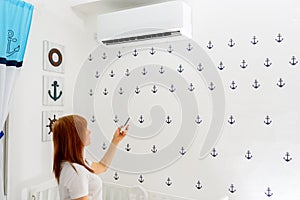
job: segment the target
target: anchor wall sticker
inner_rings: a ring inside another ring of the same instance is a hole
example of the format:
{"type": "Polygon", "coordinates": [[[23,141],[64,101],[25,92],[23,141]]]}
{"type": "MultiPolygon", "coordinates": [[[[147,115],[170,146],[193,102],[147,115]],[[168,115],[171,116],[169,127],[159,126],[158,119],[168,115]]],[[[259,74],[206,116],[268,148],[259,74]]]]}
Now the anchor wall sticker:
{"type": "Polygon", "coordinates": [[[118,51],[117,57],[120,58],[122,57],[122,55],[120,51],[118,51]]]}
{"type": "Polygon", "coordinates": [[[210,82],[209,87],[207,87],[211,90],[214,90],[215,88],[214,84],[212,83],[214,82],[210,82]]]}
{"type": "Polygon", "coordinates": [[[232,193],[236,192],[236,190],[233,184],[231,184],[228,190],[230,190],[228,191],[232,193]]]}
{"type": "Polygon", "coordinates": [[[199,115],[198,114],[195,120],[196,124],[200,124],[202,121],[199,115]]]}
{"type": "Polygon", "coordinates": [[[293,66],[297,64],[298,62],[295,56],[292,56],[291,61],[288,62],[293,66]]]}
{"type": "Polygon", "coordinates": [[[127,143],[125,149],[125,150],[129,152],[131,149],[130,144],[127,143]]]}
{"type": "Polygon", "coordinates": [[[258,41],[256,37],[257,36],[253,36],[252,40],[251,41],[252,44],[255,45],[259,42],[258,41]]]}
{"type": "Polygon", "coordinates": [[[125,74],[125,76],[129,76],[130,74],[130,73],[129,69],[126,69],[125,74]]]}
{"type": "Polygon", "coordinates": [[[100,77],[100,73],[97,71],[96,70],[95,77],[98,78],[100,77]]]}
{"type": "Polygon", "coordinates": [[[138,54],[137,50],[135,48],[132,54],[135,58],[138,54]]]}
{"type": "Polygon", "coordinates": [[[245,60],[243,58],[242,63],[240,66],[243,70],[244,69],[249,65],[247,65],[245,60]]]}
{"type": "Polygon", "coordinates": [[[186,49],[187,51],[191,51],[193,48],[191,44],[189,43],[187,48],[186,49]]]}
{"type": "Polygon", "coordinates": [[[258,89],[260,86],[259,82],[258,82],[256,78],[253,85],[252,83],[252,87],[256,89],[258,89]]]}
{"type": "Polygon", "coordinates": [[[200,62],[197,67],[197,70],[201,72],[201,70],[202,72],[204,68],[200,62]]]}
{"type": "Polygon", "coordinates": [[[271,118],[267,115],[264,121],[264,122],[266,125],[270,125],[272,122],[273,121],[269,119],[271,118]]]}
{"type": "Polygon", "coordinates": [[[153,47],[152,47],[149,53],[152,55],[154,55],[156,52],[153,47]]]}
{"type": "Polygon", "coordinates": [[[94,115],[93,115],[90,121],[93,123],[97,120],[96,119],[94,115]]]}
{"type": "Polygon", "coordinates": [[[267,189],[267,192],[264,193],[269,197],[270,197],[274,194],[270,192],[272,191],[271,190],[269,186],[267,189]]]}
{"type": "Polygon", "coordinates": [[[108,92],[107,88],[104,88],[103,94],[106,95],[108,94],[108,92]]]}
{"type": "Polygon", "coordinates": [[[202,186],[199,180],[198,181],[195,186],[199,191],[202,187],[202,186]]]}
{"type": "Polygon", "coordinates": [[[238,87],[237,86],[235,82],[233,80],[230,86],[231,89],[234,90],[238,87]]]}
{"type": "Polygon", "coordinates": [[[215,148],[213,148],[212,152],[210,154],[214,157],[218,156],[218,154],[215,148]]]}
{"type": "Polygon", "coordinates": [[[269,67],[273,64],[271,63],[269,58],[266,58],[265,63],[264,61],[264,66],[269,67]]]}
{"type": "Polygon", "coordinates": [[[105,60],[107,57],[106,53],[104,52],[102,55],[102,59],[105,60]]]}
{"type": "Polygon", "coordinates": [[[283,39],[280,33],[278,33],[277,38],[276,36],[275,41],[277,41],[279,43],[283,41],[283,39]]]}
{"type": "Polygon", "coordinates": [[[155,144],[154,146],[153,144],[153,148],[152,146],[151,151],[152,153],[156,153],[158,150],[155,144]]]}
{"type": "Polygon", "coordinates": [[[181,147],[180,151],[179,152],[182,156],[185,155],[186,151],[185,151],[184,147],[181,147]]]}
{"type": "Polygon", "coordinates": [[[223,70],[225,67],[222,62],[221,60],[220,63],[218,67],[219,70],[223,70]]]}
{"type": "Polygon", "coordinates": [[[170,124],[172,121],[169,115],[168,115],[166,120],[164,121],[168,124],[170,124]]]}
{"type": "Polygon", "coordinates": [[[57,89],[59,86],[59,85],[57,81],[54,81],[53,84],[50,85],[53,86],[53,95],[51,94],[51,90],[48,90],[48,94],[52,100],[53,99],[55,101],[57,101],[62,95],[62,91],[59,92],[59,95],[57,95],[57,89]]]}
{"type": "Polygon", "coordinates": [[[105,142],[104,142],[102,146],[102,149],[105,150],[107,149],[107,146],[105,142]]]}
{"type": "Polygon", "coordinates": [[[144,67],[141,73],[143,74],[141,75],[146,75],[147,73],[146,68],[144,67]]]}
{"type": "Polygon", "coordinates": [[[212,49],[213,47],[213,45],[211,41],[209,41],[207,47],[208,49],[212,49]]]}
{"type": "Polygon", "coordinates": [[[234,117],[231,115],[229,118],[228,123],[232,125],[233,124],[237,121],[234,120],[234,117]]]}
{"type": "Polygon", "coordinates": [[[119,177],[117,172],[115,172],[114,177],[113,175],[114,180],[119,180],[120,177],[119,177]]]}
{"type": "Polygon", "coordinates": [[[138,94],[140,93],[140,90],[138,86],[136,86],[135,93],[138,94]]]}
{"type": "Polygon", "coordinates": [[[173,84],[172,83],[169,89],[169,91],[173,93],[176,89],[175,88],[173,84]]]}
{"type": "Polygon", "coordinates": [[[177,70],[180,74],[181,73],[185,70],[184,69],[181,64],[180,64],[177,70]]]}
{"type": "Polygon", "coordinates": [[[281,87],[285,86],[285,84],[282,79],[281,77],[276,85],[281,88],[281,87]]]}
{"type": "Polygon", "coordinates": [[[119,121],[117,114],[116,116],[115,114],[113,121],[116,123],[119,121]]]}
{"type": "Polygon", "coordinates": [[[93,60],[93,58],[91,54],[89,54],[88,60],[91,61],[93,60]]]}
{"type": "Polygon", "coordinates": [[[250,151],[251,150],[248,150],[245,156],[245,158],[249,160],[253,157],[250,151]]]}
{"type": "Polygon", "coordinates": [[[138,121],[141,123],[145,122],[144,121],[144,119],[142,115],[140,115],[140,117],[138,121]]]}
{"type": "Polygon", "coordinates": [[[165,71],[163,67],[164,66],[161,66],[159,72],[161,74],[163,74],[165,71]]]}
{"type": "Polygon", "coordinates": [[[140,175],[138,180],[141,184],[142,183],[145,181],[142,175],[140,175]]]}
{"type": "Polygon", "coordinates": [[[172,46],[170,44],[167,50],[167,52],[172,53],[173,51],[172,46]]]}
{"type": "Polygon", "coordinates": [[[6,51],[7,57],[9,57],[18,52],[19,52],[20,48],[20,45],[17,45],[17,47],[14,47],[12,50],[11,47],[13,42],[17,42],[17,38],[14,38],[14,31],[12,30],[8,30],[8,36],[7,40],[8,40],[6,51]]]}
{"type": "Polygon", "coordinates": [[[292,158],[290,156],[289,152],[286,152],[285,156],[282,158],[287,162],[288,162],[292,160],[292,158]]]}
{"type": "Polygon", "coordinates": [[[171,179],[168,177],[166,182],[165,182],[167,186],[171,186],[172,184],[171,179]]]}
{"type": "Polygon", "coordinates": [[[229,47],[233,47],[235,44],[233,41],[233,39],[230,39],[228,45],[229,47]]]}

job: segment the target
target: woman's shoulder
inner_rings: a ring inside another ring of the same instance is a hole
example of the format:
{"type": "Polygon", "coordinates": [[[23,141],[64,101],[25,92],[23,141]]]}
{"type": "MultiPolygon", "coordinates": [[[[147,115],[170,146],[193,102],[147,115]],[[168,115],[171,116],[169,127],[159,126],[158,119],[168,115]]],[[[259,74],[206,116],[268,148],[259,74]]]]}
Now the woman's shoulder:
{"type": "Polygon", "coordinates": [[[63,164],[62,162],[62,173],[75,174],[73,173],[79,174],[84,173],[84,174],[88,172],[88,170],[83,166],[77,163],[64,162],[63,164]]]}

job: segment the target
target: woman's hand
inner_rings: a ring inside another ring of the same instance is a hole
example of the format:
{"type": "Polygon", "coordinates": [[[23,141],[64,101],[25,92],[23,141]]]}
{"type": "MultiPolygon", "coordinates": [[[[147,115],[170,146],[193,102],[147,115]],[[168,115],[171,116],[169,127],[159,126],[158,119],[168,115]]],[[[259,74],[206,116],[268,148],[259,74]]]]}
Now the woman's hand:
{"type": "Polygon", "coordinates": [[[119,126],[116,130],[113,136],[112,142],[114,145],[118,145],[121,140],[125,137],[128,131],[129,125],[127,125],[125,129],[126,130],[121,131],[121,130],[123,126],[119,126]]]}

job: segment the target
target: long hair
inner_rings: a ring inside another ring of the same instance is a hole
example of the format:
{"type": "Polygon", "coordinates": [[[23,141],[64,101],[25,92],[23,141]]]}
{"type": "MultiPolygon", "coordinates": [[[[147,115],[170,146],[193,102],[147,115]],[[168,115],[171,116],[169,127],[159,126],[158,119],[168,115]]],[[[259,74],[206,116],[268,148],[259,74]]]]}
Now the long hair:
{"type": "MultiPolygon", "coordinates": [[[[80,138],[84,133],[87,127],[87,123],[86,119],[81,116],[77,115],[70,115],[59,118],[54,124],[52,128],[53,136],[54,151],[53,170],[56,179],[59,184],[59,179],[61,172],[61,166],[62,162],[76,163],[81,165],[85,167],[90,172],[94,173],[94,171],[86,165],[83,157],[84,145],[80,138]]],[[[72,165],[75,171],[76,171],[73,165],[72,165]]]]}

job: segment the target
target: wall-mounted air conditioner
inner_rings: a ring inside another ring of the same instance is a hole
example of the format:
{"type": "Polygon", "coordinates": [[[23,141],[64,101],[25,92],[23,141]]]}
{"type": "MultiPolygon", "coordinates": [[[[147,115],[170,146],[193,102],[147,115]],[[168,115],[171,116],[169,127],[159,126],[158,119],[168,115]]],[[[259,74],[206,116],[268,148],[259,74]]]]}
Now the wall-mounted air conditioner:
{"type": "Polygon", "coordinates": [[[191,39],[192,32],[191,19],[191,9],[187,4],[181,1],[172,1],[163,3],[146,6],[99,15],[97,19],[97,38],[98,42],[102,42],[104,44],[109,45],[153,39],[159,39],[169,37],[181,36],[183,35],[191,39]]]}

